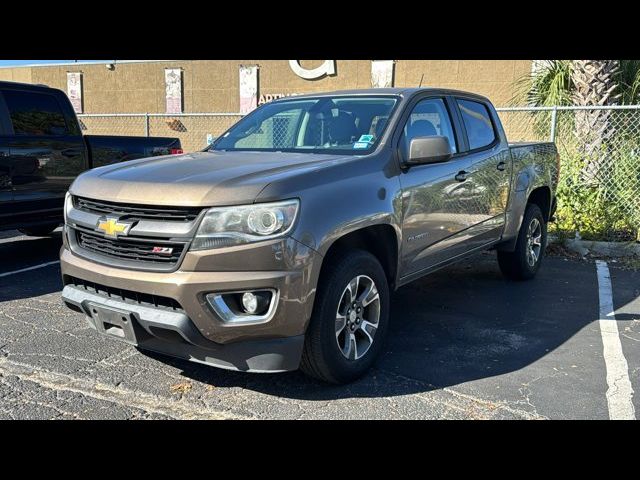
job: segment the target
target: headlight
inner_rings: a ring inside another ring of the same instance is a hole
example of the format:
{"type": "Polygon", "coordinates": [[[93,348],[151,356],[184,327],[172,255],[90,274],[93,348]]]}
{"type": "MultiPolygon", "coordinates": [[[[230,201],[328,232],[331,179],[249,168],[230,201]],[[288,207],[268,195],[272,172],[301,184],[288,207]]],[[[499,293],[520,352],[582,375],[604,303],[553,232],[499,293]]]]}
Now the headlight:
{"type": "Polygon", "coordinates": [[[73,207],[72,199],[72,195],[67,191],[65,196],[64,209],[63,211],[64,223],[67,224],[68,213],[73,207]]]}
{"type": "Polygon", "coordinates": [[[208,209],[201,223],[191,246],[191,250],[213,249],[275,238],[285,235],[292,227],[296,218],[299,207],[299,200],[295,199],[279,202],[227,207],[219,207],[208,209]]]}

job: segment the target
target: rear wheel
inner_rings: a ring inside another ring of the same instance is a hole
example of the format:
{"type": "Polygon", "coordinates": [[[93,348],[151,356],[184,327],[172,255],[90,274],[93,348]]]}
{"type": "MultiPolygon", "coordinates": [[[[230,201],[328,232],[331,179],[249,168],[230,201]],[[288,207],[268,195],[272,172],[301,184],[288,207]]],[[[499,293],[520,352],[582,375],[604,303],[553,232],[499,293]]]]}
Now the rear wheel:
{"type": "Polygon", "coordinates": [[[546,246],[547,236],[547,226],[542,212],[538,206],[534,204],[528,204],[526,208],[521,227],[519,232],[515,250],[512,252],[498,251],[498,260],[501,271],[508,278],[516,280],[525,280],[533,278],[540,267],[546,246]]]}
{"type": "Polygon", "coordinates": [[[360,250],[350,250],[334,257],[323,272],[319,285],[311,320],[306,336],[301,368],[307,374],[320,380],[332,383],[345,383],[355,380],[366,372],[374,362],[381,351],[386,333],[389,313],[389,292],[385,272],[376,258],[370,253],[360,250]]]}
{"type": "Polygon", "coordinates": [[[38,237],[42,236],[46,236],[50,234],[57,228],[59,224],[51,224],[31,227],[27,227],[18,229],[22,234],[29,236],[34,236],[38,237]]]}

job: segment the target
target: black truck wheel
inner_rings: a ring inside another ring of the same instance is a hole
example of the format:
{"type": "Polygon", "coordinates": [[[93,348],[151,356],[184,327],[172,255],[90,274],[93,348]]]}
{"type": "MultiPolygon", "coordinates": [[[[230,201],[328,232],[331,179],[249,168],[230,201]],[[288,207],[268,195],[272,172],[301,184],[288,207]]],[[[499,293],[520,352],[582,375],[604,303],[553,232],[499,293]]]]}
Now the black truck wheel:
{"type": "Polygon", "coordinates": [[[352,250],[336,255],[324,269],[319,283],[313,313],[306,335],[301,367],[302,371],[315,378],[330,383],[348,383],[363,375],[372,365],[382,350],[388,324],[389,310],[389,290],[386,275],[378,260],[371,254],[362,250],[352,250]]]}
{"type": "Polygon", "coordinates": [[[542,212],[538,206],[534,204],[528,204],[525,211],[517,240],[515,251],[511,252],[498,251],[498,260],[499,266],[503,274],[508,278],[515,280],[525,280],[533,278],[540,267],[546,246],[547,236],[547,226],[542,212]]]}

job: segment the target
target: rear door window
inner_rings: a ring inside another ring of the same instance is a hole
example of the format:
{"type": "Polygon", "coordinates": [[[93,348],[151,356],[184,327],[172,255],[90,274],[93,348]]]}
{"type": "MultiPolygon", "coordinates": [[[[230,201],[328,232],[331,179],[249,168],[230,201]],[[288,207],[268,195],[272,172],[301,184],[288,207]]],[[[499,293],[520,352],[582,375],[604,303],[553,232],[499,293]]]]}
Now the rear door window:
{"type": "Polygon", "coordinates": [[[3,94],[15,135],[20,136],[30,135],[35,136],[58,136],[68,134],[68,130],[62,110],[57,100],[53,95],[33,92],[5,90],[3,94]]]}
{"type": "Polygon", "coordinates": [[[496,137],[495,132],[487,106],[482,103],[474,101],[461,99],[456,99],[461,112],[469,143],[469,148],[472,150],[479,149],[490,145],[495,141],[496,137]]]}

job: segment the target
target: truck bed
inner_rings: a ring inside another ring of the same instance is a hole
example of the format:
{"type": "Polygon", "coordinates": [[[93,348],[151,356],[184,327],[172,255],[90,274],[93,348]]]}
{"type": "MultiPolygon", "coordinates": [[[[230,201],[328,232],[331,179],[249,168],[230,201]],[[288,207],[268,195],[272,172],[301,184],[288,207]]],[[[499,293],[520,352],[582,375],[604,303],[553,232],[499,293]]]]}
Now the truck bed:
{"type": "Polygon", "coordinates": [[[178,138],[166,137],[122,136],[96,135],[84,135],[86,141],[92,163],[91,167],[97,167],[139,158],[171,154],[182,147],[178,138]]]}

